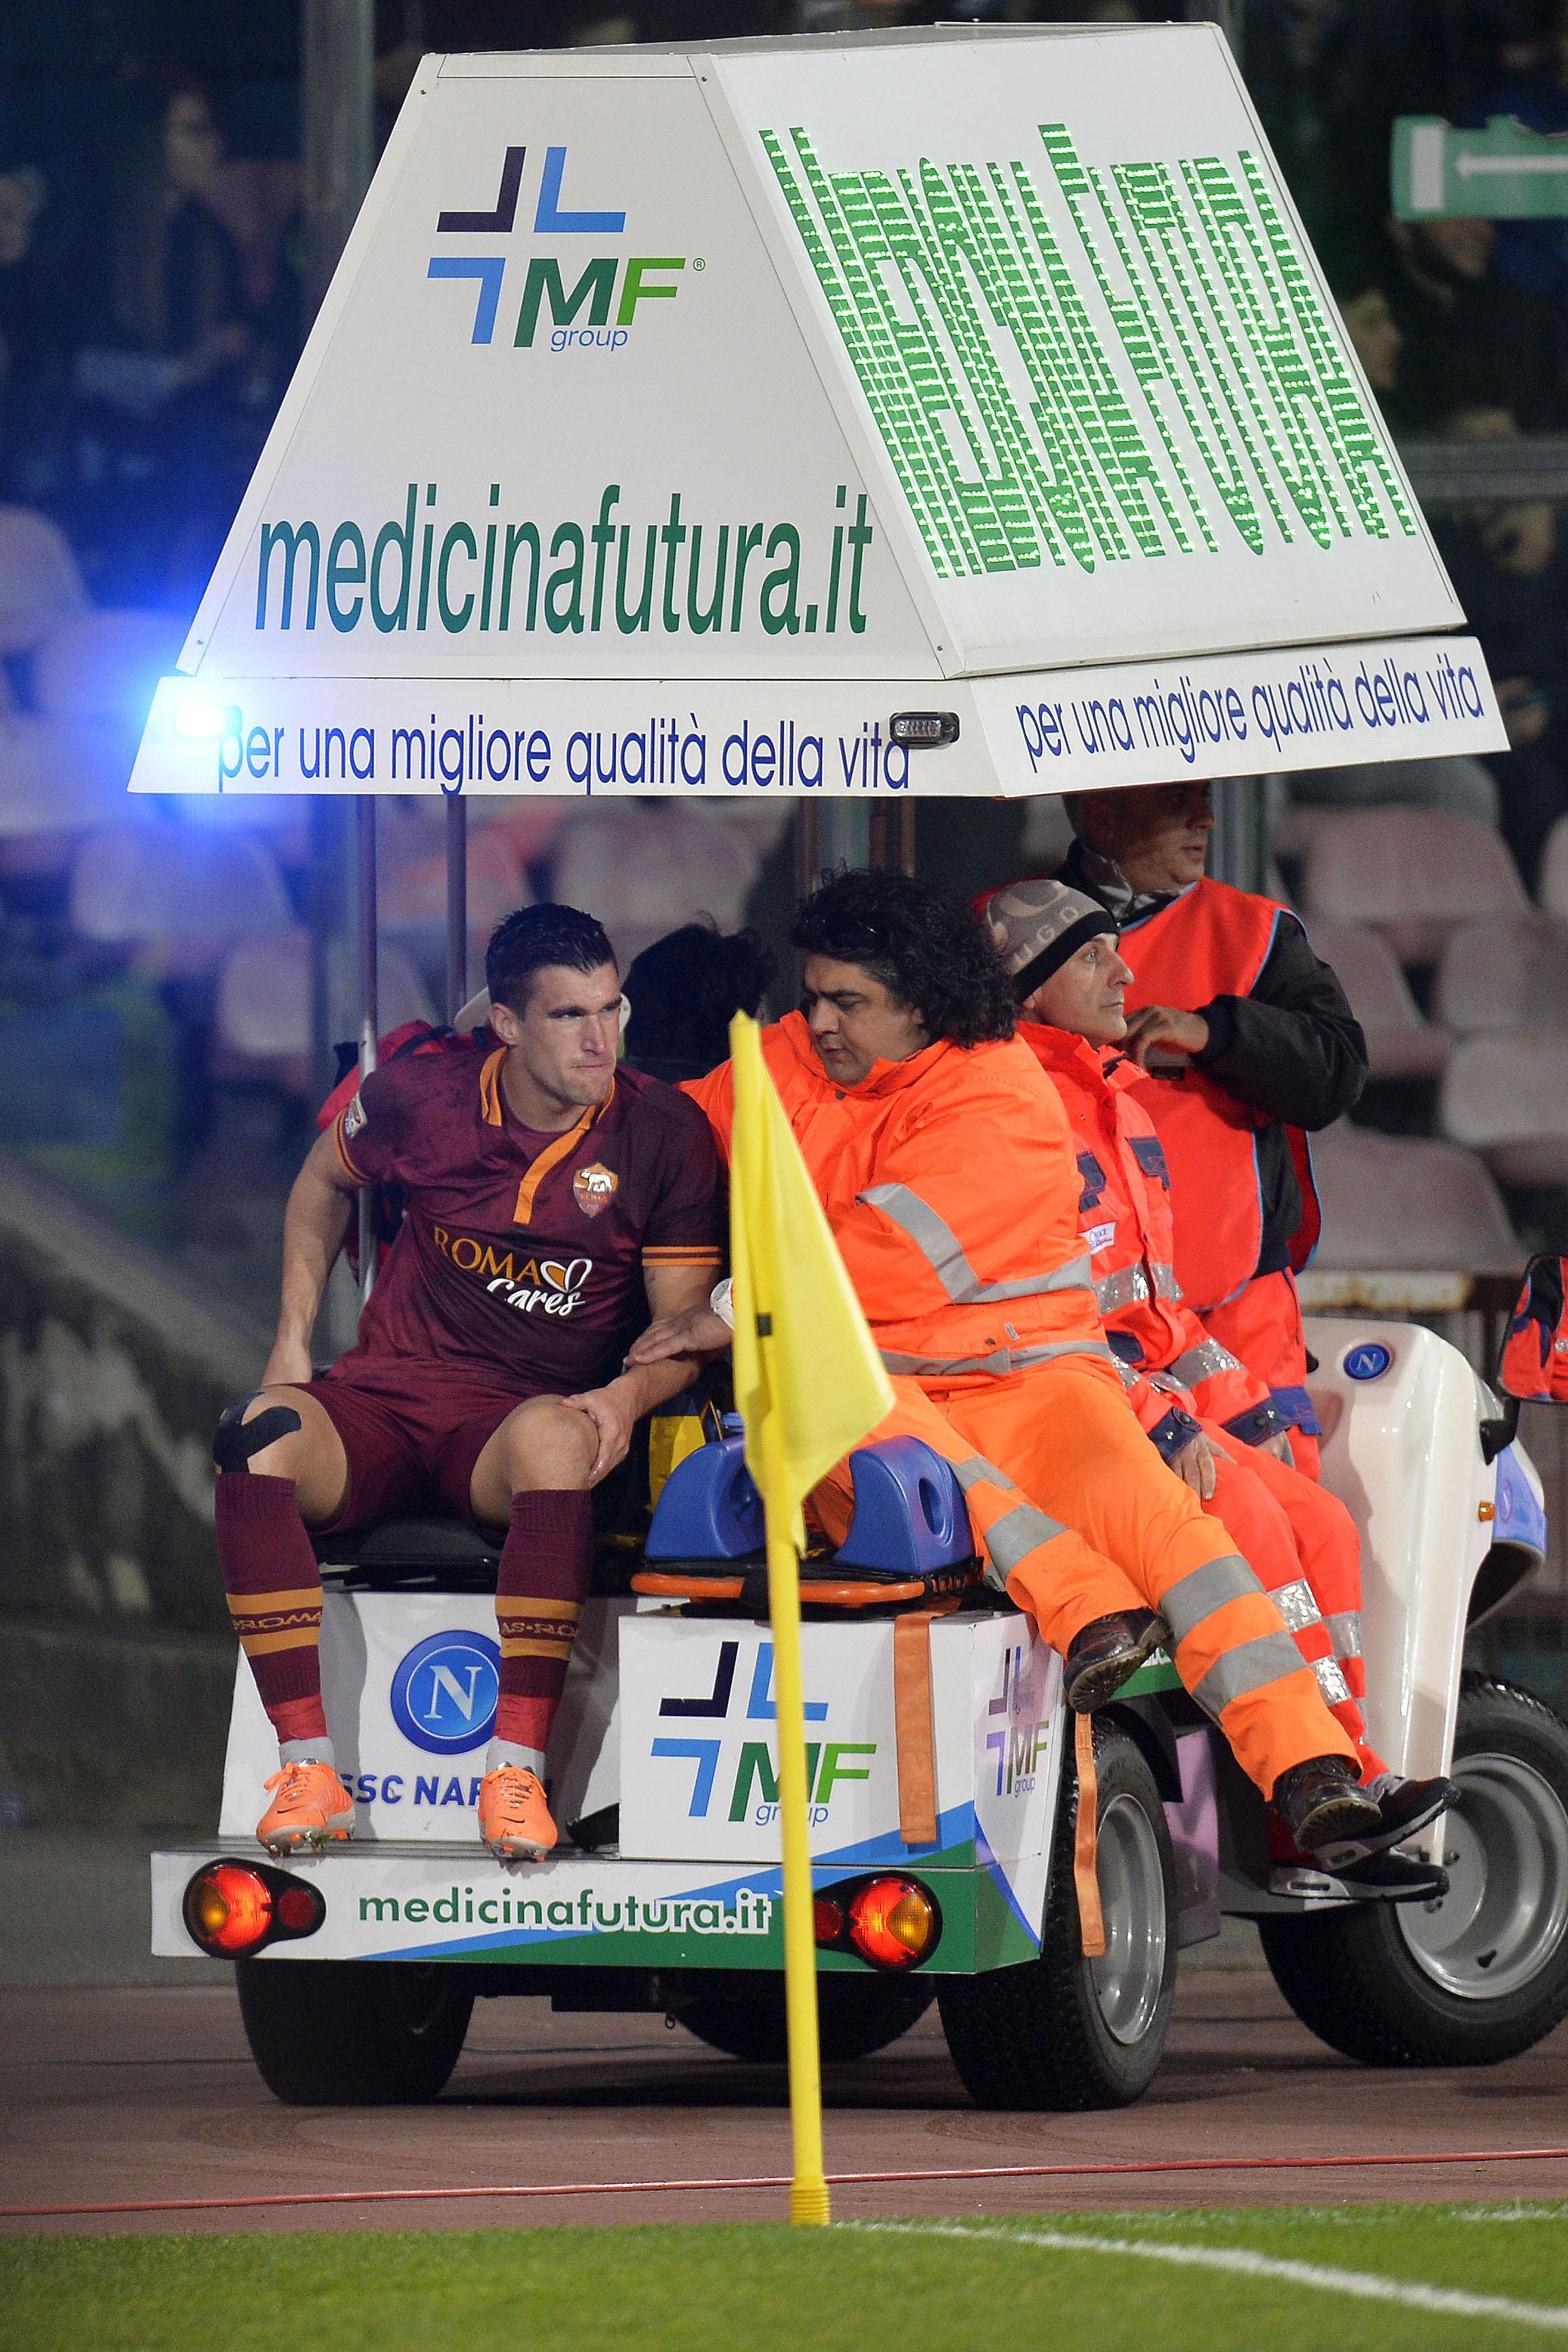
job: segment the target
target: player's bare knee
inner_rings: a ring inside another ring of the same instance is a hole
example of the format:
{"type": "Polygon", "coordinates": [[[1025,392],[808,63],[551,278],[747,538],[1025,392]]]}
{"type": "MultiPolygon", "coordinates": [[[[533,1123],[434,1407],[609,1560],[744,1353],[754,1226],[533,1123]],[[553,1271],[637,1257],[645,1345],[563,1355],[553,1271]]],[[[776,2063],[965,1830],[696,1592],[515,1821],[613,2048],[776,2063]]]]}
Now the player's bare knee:
{"type": "Polygon", "coordinates": [[[543,1396],[528,1402],[511,1415],[502,1433],[505,1467],[513,1493],[542,1486],[586,1486],[597,1448],[597,1433],[587,1413],[561,1399],[543,1396]]]}

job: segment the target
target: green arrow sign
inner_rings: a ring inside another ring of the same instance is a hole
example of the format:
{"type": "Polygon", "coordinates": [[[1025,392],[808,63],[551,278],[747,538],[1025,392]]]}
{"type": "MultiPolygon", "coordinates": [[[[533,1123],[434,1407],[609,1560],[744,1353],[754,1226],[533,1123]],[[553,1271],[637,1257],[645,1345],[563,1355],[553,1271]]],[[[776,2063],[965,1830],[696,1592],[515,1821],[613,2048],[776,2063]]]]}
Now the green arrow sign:
{"type": "Polygon", "coordinates": [[[1509,218],[1568,216],[1568,134],[1546,135],[1525,129],[1512,117],[1494,116],[1482,130],[1455,128],[1438,117],[1399,117],[1394,123],[1391,150],[1391,189],[1394,214],[1401,220],[1459,216],[1509,218]]]}

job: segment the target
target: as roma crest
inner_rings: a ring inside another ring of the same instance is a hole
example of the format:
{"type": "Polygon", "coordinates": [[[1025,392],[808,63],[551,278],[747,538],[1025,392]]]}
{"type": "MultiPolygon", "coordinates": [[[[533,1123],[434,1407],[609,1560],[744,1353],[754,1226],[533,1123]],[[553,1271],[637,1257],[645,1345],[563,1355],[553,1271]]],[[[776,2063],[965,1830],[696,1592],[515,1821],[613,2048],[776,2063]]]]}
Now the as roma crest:
{"type": "Polygon", "coordinates": [[[596,1162],[576,1171],[573,1179],[573,1192],[579,1207],[587,1217],[595,1217],[608,1206],[618,1188],[619,1181],[617,1174],[600,1163],[596,1162]]]}

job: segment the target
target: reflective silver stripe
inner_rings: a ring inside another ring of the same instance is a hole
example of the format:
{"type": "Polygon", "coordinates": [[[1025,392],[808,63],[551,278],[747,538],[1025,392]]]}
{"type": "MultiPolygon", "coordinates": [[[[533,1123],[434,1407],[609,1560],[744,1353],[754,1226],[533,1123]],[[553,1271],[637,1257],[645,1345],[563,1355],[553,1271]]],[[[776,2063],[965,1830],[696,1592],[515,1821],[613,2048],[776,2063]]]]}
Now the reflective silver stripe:
{"type": "Polygon", "coordinates": [[[1349,1701],[1352,1696],[1341,1667],[1334,1659],[1324,1659],[1312,1662],[1312,1669],[1325,1703],[1331,1706],[1349,1701]]]}
{"type": "Polygon", "coordinates": [[[1094,1280],[1092,1286],[1097,1302],[1103,1314],[1110,1313],[1124,1306],[1147,1298],[1152,1295],[1149,1278],[1141,1264],[1134,1264],[1115,1270],[1094,1280]]]}
{"type": "Polygon", "coordinates": [[[984,1544],[994,1565],[1006,1576],[1010,1574],[1030,1552],[1069,1532],[1062,1525],[1028,1503],[1020,1503],[998,1517],[984,1534],[984,1544]]]}
{"type": "Polygon", "coordinates": [[[1129,1391],[1136,1385],[1139,1375],[1137,1370],[1132,1365],[1124,1361],[1119,1356],[1114,1358],[1115,1363],[1124,1389],[1129,1391]]]}
{"type": "Polygon", "coordinates": [[[915,1192],[904,1185],[890,1183],[872,1187],[857,1195],[857,1202],[876,1207],[914,1242],[932,1268],[948,1298],[955,1304],[997,1303],[1028,1296],[1091,1288],[1091,1261],[1086,1255],[1051,1272],[1009,1282],[981,1284],[957,1239],[942,1217],[915,1192]]]}
{"type": "Polygon", "coordinates": [[[944,1379],[980,1372],[998,1377],[1064,1356],[1083,1355],[1114,1360],[1107,1342],[1081,1340],[1058,1342],[1024,1349],[1000,1349],[986,1356],[955,1360],[927,1359],[884,1349],[879,1350],[883,1366],[891,1373],[924,1379],[944,1379]]]}
{"type": "Polygon", "coordinates": [[[1241,1370],[1239,1360],[1218,1343],[1211,1339],[1206,1339],[1185,1351],[1167,1368],[1188,1388],[1220,1372],[1241,1370]]]}
{"type": "MultiPolygon", "coordinates": [[[[1031,1550],[1068,1530],[1021,1498],[1011,1508],[1001,1514],[982,1539],[988,1558],[984,1581],[998,1591],[1005,1591],[1009,1574],[1031,1550]]],[[[1007,1493],[1018,1492],[1007,1475],[986,1457],[976,1455],[951,1465],[966,1495],[977,1484],[989,1484],[1007,1493]]]]}
{"type": "Polygon", "coordinates": [[[974,1485],[983,1482],[992,1483],[1009,1491],[1013,1491],[1011,1480],[987,1458],[976,1455],[951,1465],[966,1496],[974,1485]]]}
{"type": "Polygon", "coordinates": [[[1178,1300],[1184,1296],[1172,1265],[1152,1261],[1150,1266],[1155,1296],[1159,1298],[1175,1301],[1178,1300]]]}
{"type": "Polygon", "coordinates": [[[1272,1591],[1270,1596],[1288,1627],[1293,1632],[1299,1632],[1322,1622],[1320,1611],[1310,1586],[1304,1579],[1272,1591]]]}
{"type": "MultiPolygon", "coordinates": [[[[1303,1670],[1303,1662],[1292,1638],[1283,1631],[1253,1639],[1225,1653],[1192,1691],[1192,1696],[1217,1721],[1224,1708],[1237,1700],[1303,1670]]],[[[1165,1609],[1169,1595],[1161,1603],[1165,1609]]]]}
{"type": "Polygon", "coordinates": [[[1348,1611],[1328,1614],[1326,1619],[1335,1658],[1341,1660],[1363,1655],[1360,1612],[1348,1611]]]}
{"type": "Polygon", "coordinates": [[[1259,1578],[1240,1555],[1222,1555],[1181,1577],[1161,1595],[1158,1607],[1177,1643],[1184,1640],[1200,1624],[1232,1600],[1262,1591],[1259,1578]]]}

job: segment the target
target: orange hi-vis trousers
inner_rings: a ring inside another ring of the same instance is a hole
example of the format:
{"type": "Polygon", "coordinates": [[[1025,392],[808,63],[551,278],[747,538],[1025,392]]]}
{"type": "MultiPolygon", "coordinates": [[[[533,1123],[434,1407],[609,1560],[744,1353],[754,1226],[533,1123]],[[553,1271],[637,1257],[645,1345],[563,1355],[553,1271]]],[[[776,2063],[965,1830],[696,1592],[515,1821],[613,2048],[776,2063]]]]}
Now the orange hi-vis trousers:
{"type": "Polygon", "coordinates": [[[1313,1480],[1262,1451],[1241,1444],[1212,1421],[1200,1423],[1213,1454],[1216,1476],[1214,1496],[1205,1507],[1225,1528],[1274,1601],[1318,1681],[1325,1704],[1354,1743],[1364,1780],[1388,1769],[1367,1741],[1363,1706],[1365,1687],[1360,1624],[1361,1583],[1359,1538],[1345,1506],[1313,1480]]]}
{"type": "MultiPolygon", "coordinates": [[[[1225,1733],[1240,1764],[1268,1798],[1279,1775],[1308,1759],[1335,1754],[1355,1761],[1353,1743],[1331,1714],[1280,1612],[1223,1527],[1161,1460],[1127,1405],[1115,1373],[1092,1360],[1072,1359],[968,1385],[941,1386],[894,1377],[895,1408],[872,1436],[914,1435],[955,1465],[988,1578],[1033,1619],[1041,1636],[1064,1656],[1079,1631],[1105,1615],[1151,1606],[1166,1619],[1182,1683],[1225,1733]]],[[[852,1485],[846,1461],[812,1492],[812,1510],[828,1536],[841,1542],[852,1515],[852,1485]]]]}

